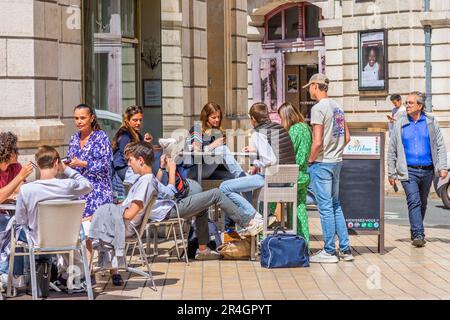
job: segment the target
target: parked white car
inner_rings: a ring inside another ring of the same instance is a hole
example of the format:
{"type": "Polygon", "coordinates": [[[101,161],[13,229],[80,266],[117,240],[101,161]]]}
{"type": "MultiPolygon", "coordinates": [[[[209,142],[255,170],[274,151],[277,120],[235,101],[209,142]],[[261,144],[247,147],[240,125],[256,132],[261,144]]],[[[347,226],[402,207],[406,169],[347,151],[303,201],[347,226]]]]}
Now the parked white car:
{"type": "MultiPolygon", "coordinates": [[[[440,179],[436,178],[434,182],[435,189],[437,194],[441,198],[444,205],[447,209],[450,209],[450,174],[444,179],[440,179]]],[[[447,155],[447,162],[448,168],[450,171],[450,152],[448,152],[447,155]]]]}

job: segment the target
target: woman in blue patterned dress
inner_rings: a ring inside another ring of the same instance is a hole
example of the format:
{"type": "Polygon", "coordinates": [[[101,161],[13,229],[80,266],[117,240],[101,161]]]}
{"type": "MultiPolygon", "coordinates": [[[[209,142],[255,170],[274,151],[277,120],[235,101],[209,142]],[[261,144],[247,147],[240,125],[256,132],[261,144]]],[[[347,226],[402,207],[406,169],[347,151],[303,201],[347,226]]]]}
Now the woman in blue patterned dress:
{"type": "Polygon", "coordinates": [[[79,172],[90,181],[93,186],[93,191],[80,199],[86,199],[86,206],[83,217],[83,221],[90,221],[94,213],[101,205],[113,202],[111,179],[111,171],[112,149],[108,136],[100,127],[97,121],[94,109],[86,104],[81,104],[74,108],[74,116],[75,124],[79,132],[74,134],[70,139],[68,155],[69,161],[68,166],[79,172]]]}

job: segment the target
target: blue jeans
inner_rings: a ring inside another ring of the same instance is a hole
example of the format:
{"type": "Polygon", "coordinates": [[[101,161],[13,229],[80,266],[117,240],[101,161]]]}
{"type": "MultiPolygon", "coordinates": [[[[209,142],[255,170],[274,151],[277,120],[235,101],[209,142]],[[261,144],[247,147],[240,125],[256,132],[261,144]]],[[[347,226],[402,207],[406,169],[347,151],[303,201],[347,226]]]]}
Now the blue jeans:
{"type": "Polygon", "coordinates": [[[339,179],[342,166],[342,162],[337,163],[315,163],[308,169],[311,179],[311,184],[316,200],[319,211],[323,235],[324,249],[328,254],[335,254],[336,250],[335,245],[335,235],[337,234],[339,241],[339,247],[341,251],[347,251],[350,247],[348,232],[344,216],[339,199],[339,179]]]}
{"type": "Polygon", "coordinates": [[[264,181],[264,176],[259,174],[251,175],[231,180],[225,181],[220,185],[220,190],[229,198],[243,211],[247,214],[253,216],[256,212],[256,211],[252,204],[239,193],[243,193],[255,190],[263,187],[265,182],[264,181]]]}
{"type": "Polygon", "coordinates": [[[401,182],[406,194],[411,230],[412,238],[421,237],[425,237],[423,223],[427,207],[428,197],[434,175],[433,169],[415,169],[408,167],[409,180],[401,182]]]}

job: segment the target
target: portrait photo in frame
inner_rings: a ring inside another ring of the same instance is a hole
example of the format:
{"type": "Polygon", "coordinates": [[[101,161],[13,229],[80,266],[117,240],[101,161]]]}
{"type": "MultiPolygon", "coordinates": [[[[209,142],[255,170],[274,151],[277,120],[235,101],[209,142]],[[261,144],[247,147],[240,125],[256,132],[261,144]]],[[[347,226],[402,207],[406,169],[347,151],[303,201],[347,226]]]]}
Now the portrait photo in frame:
{"type": "Polygon", "coordinates": [[[388,78],[387,53],[387,33],[383,30],[375,30],[371,31],[367,31],[359,32],[358,51],[358,83],[359,91],[379,91],[386,90],[388,78]]]}

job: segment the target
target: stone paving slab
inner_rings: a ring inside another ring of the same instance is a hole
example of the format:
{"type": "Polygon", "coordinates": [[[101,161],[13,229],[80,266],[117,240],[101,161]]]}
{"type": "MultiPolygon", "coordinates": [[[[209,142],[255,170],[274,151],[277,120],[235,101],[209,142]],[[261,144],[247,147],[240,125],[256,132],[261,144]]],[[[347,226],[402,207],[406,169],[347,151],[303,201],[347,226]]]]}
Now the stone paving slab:
{"type": "MultiPolygon", "coordinates": [[[[386,254],[380,256],[377,252],[377,236],[353,235],[350,239],[355,258],[355,262],[341,262],[337,264],[311,264],[311,268],[281,269],[270,270],[261,268],[258,261],[192,261],[188,265],[164,254],[172,243],[162,244],[160,248],[163,255],[151,258],[153,272],[158,291],[152,291],[150,282],[139,276],[121,272],[126,284],[122,287],[113,287],[108,275],[97,274],[96,299],[101,300],[134,299],[151,300],[268,300],[355,300],[442,299],[450,299],[450,235],[447,229],[430,228],[426,229],[428,241],[424,248],[415,248],[411,246],[409,238],[409,227],[386,224],[386,254]]],[[[319,218],[310,218],[311,250],[320,249],[322,244],[319,218]]],[[[52,294],[51,299],[86,299],[84,295],[69,296],[62,294],[52,294]]],[[[23,295],[12,300],[25,300],[31,297],[23,295]]]]}

